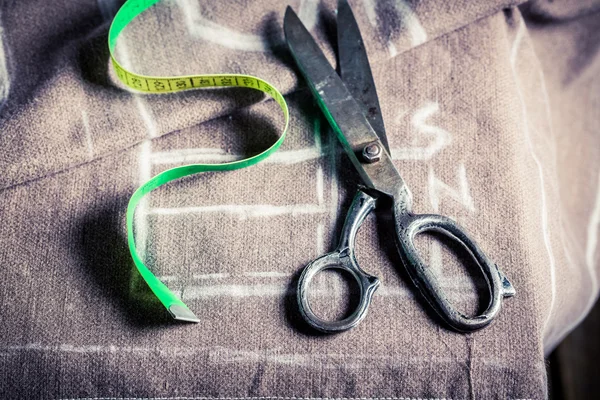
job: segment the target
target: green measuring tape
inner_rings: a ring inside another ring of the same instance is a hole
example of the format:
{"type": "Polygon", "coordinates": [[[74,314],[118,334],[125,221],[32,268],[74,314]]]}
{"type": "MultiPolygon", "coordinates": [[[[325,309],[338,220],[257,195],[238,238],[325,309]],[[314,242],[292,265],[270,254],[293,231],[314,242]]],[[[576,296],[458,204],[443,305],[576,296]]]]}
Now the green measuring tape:
{"type": "Polygon", "coordinates": [[[138,91],[149,93],[170,93],[199,88],[216,87],[244,87],[262,91],[270,96],[278,103],[282,110],[285,118],[285,125],[282,134],[274,144],[263,152],[252,157],[233,162],[218,164],[192,164],[169,169],[155,176],[138,188],[133,194],[128,203],[126,219],[128,244],[132,258],[139,272],[152,291],[175,319],[192,322],[200,322],[196,315],[148,269],[137,253],[133,229],[134,214],[136,207],[144,196],[153,190],[171,181],[194,174],[211,171],[224,171],[240,169],[256,164],[266,158],[278,149],[282,143],[288,130],[289,120],[289,112],[288,107],[281,93],[274,87],[262,79],[248,75],[232,74],[169,76],[165,77],[140,75],[129,71],[122,67],[117,61],[114,54],[117,38],[126,26],[137,16],[161,0],[128,0],[121,7],[111,24],[108,37],[108,44],[113,66],[119,79],[126,85],[138,91]]]}

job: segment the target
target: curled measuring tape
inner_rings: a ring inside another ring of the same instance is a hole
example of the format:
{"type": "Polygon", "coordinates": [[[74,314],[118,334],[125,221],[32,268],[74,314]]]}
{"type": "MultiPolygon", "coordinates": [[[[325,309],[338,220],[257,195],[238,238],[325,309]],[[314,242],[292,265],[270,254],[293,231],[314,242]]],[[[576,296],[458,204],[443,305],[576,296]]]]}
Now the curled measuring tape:
{"type": "Polygon", "coordinates": [[[262,91],[270,96],[278,103],[282,110],[285,118],[285,124],[282,135],[272,146],[257,155],[244,159],[232,162],[220,164],[194,164],[181,166],[167,170],[155,176],[138,188],[129,200],[126,216],[127,236],[129,249],[133,260],[139,272],[150,288],[156,296],[176,320],[199,322],[195,314],[148,269],[137,253],[133,229],[134,214],[136,207],[143,197],[153,190],[171,181],[194,174],[211,171],[224,171],[244,168],[255,164],[265,159],[279,148],[285,137],[289,123],[289,111],[286,103],[281,93],[274,87],[262,79],[248,75],[232,74],[169,76],[165,77],[140,75],[129,71],[122,67],[115,58],[114,51],[117,39],[119,35],[127,25],[141,13],[161,0],[127,0],[115,16],[110,27],[108,38],[108,43],[112,64],[119,79],[130,88],[147,93],[170,93],[200,88],[215,87],[244,87],[262,91]]]}

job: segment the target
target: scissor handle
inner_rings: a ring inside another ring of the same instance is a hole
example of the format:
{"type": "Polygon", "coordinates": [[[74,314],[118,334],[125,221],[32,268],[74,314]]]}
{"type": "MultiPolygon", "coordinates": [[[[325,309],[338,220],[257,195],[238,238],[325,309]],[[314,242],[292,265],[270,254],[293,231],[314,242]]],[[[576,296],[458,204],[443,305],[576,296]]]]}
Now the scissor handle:
{"type": "Polygon", "coordinates": [[[493,320],[500,310],[503,297],[509,297],[514,295],[514,289],[508,280],[500,270],[484,253],[470,236],[453,220],[444,216],[431,214],[413,215],[398,205],[394,210],[397,233],[397,243],[400,255],[410,277],[429,303],[448,325],[457,331],[464,332],[473,331],[485,327],[493,320]],[[486,280],[490,294],[489,302],[486,310],[478,315],[470,317],[466,316],[454,308],[441,287],[431,268],[427,266],[418,253],[414,243],[417,234],[432,231],[441,233],[462,246],[469,252],[473,259],[480,268],[486,280]]]}
{"type": "Polygon", "coordinates": [[[318,258],[305,267],[299,279],[297,290],[297,297],[300,313],[308,324],[315,329],[322,332],[329,333],[344,331],[354,327],[366,316],[373,294],[378,287],[380,282],[378,278],[368,274],[359,267],[354,254],[354,246],[356,235],[360,226],[366,217],[375,207],[376,199],[364,192],[359,190],[353,201],[345,221],[340,242],[336,250],[318,258]],[[347,317],[341,320],[329,321],[320,318],[312,311],[308,298],[309,285],[314,276],[325,269],[339,269],[349,272],[358,284],[360,291],[360,298],[356,309],[347,317]]]}

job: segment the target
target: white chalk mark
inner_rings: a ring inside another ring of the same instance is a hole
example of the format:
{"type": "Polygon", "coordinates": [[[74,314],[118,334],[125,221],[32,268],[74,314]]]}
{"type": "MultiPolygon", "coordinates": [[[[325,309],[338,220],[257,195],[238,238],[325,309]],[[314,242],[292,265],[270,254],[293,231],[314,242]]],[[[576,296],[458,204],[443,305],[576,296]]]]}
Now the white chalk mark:
{"type": "Polygon", "coordinates": [[[600,172],[598,178],[598,183],[595,204],[588,224],[587,231],[586,256],[586,265],[589,271],[592,284],[592,294],[584,313],[581,315],[586,315],[589,310],[594,303],[597,295],[597,288],[598,286],[595,265],[595,258],[598,242],[598,236],[600,228],[600,172]]]}
{"type": "MultiPolygon", "coordinates": [[[[246,350],[218,347],[211,349],[209,356],[209,363],[224,363],[263,362],[274,364],[292,365],[310,368],[339,369],[339,363],[343,361],[344,369],[362,369],[374,360],[385,361],[385,365],[401,365],[397,358],[389,354],[378,355],[368,354],[354,354],[350,356],[346,353],[281,353],[278,349],[268,350],[246,350]]],[[[450,357],[433,357],[429,355],[427,357],[413,356],[402,360],[412,364],[433,363],[439,364],[456,363],[456,358],[450,357]]],[[[313,398],[283,397],[279,398],[271,398],[271,400],[335,400],[331,398],[313,398]]],[[[361,398],[340,398],[337,400],[378,400],[366,397],[361,398]]],[[[384,400],[417,400],[416,398],[397,398],[391,397],[384,400]]],[[[228,400],[262,400],[259,398],[238,398],[228,400]]],[[[418,400],[452,400],[448,399],[419,398],[418,400]]],[[[202,400],[212,400],[210,399],[198,399],[202,400]]]]}
{"type": "MultiPolygon", "coordinates": [[[[596,249],[598,242],[598,231],[600,227],[600,173],[598,179],[598,184],[595,203],[590,219],[588,226],[587,233],[586,258],[586,264],[591,271],[594,267],[594,258],[596,249]]],[[[595,276],[595,272],[593,275],[595,276]]]]}
{"type": "Polygon", "coordinates": [[[411,45],[415,47],[426,42],[427,40],[427,35],[416,14],[405,0],[396,0],[395,5],[401,17],[400,23],[409,33],[411,40],[411,45]]]}
{"type": "MultiPolygon", "coordinates": [[[[195,149],[179,149],[153,153],[151,157],[151,162],[156,165],[167,164],[179,164],[206,163],[210,162],[221,163],[236,161],[247,157],[247,155],[230,154],[222,149],[214,148],[197,148],[195,149]]],[[[322,157],[322,153],[316,148],[312,147],[303,149],[283,151],[276,152],[266,159],[261,163],[269,163],[290,165],[309,161],[322,157]]]]}
{"type": "Polygon", "coordinates": [[[308,30],[312,30],[315,26],[317,21],[319,0],[302,0],[298,10],[298,16],[308,30]]]}
{"type": "Polygon", "coordinates": [[[430,254],[430,266],[436,275],[437,276],[443,276],[442,271],[443,260],[442,259],[441,244],[436,240],[431,241],[430,254]]]}
{"type": "Polygon", "coordinates": [[[315,146],[319,154],[322,154],[322,146],[321,125],[321,120],[318,116],[314,118],[313,125],[314,138],[315,146]]]}
{"type": "MultiPolygon", "coordinates": [[[[234,275],[227,273],[217,273],[193,275],[193,279],[206,282],[213,280],[217,281],[231,279],[235,280],[242,278],[258,278],[287,279],[291,277],[291,274],[277,271],[255,271],[253,272],[244,272],[238,275],[234,275]]],[[[469,277],[459,276],[448,277],[440,276],[440,284],[443,289],[449,291],[463,291],[472,288],[473,283],[485,285],[484,279],[474,279],[469,277]]],[[[378,290],[378,294],[383,293],[387,296],[396,296],[405,295],[406,288],[401,287],[397,288],[388,288],[382,291],[378,290]]],[[[157,277],[162,281],[175,284],[182,279],[175,275],[165,275],[157,277]]],[[[322,249],[317,249],[317,255],[321,255],[326,252],[322,249]]],[[[325,291],[325,287],[320,287],[316,284],[314,289],[325,291]]],[[[339,290],[343,287],[337,282],[333,282],[338,284],[335,288],[339,290]]],[[[254,290],[248,290],[247,293],[254,292],[254,290]]],[[[198,288],[207,286],[195,286],[198,288]]],[[[214,285],[210,287],[221,286],[219,285],[214,285]]],[[[281,287],[283,292],[284,286],[281,287]]],[[[210,296],[207,293],[206,297],[210,296]]],[[[230,289],[223,289],[226,291],[230,289]]]]}
{"type": "Polygon", "coordinates": [[[192,278],[202,280],[213,279],[220,279],[229,278],[231,275],[227,273],[211,273],[207,274],[194,274],[192,278]]]}
{"type": "Polygon", "coordinates": [[[188,32],[193,36],[227,48],[240,51],[259,52],[270,52],[273,46],[270,39],[254,34],[242,33],[209,20],[202,15],[198,1],[193,0],[177,0],[177,4],[182,10],[188,32]]]}
{"type": "MultiPolygon", "coordinates": [[[[149,161],[149,157],[151,153],[152,144],[151,140],[147,139],[140,144],[139,161],[138,160],[139,168],[139,177],[137,185],[141,185],[151,179],[151,165],[149,161]]],[[[147,225],[144,216],[148,207],[148,199],[144,198],[140,202],[138,206],[135,218],[136,226],[136,243],[138,243],[138,248],[140,248],[139,244],[142,244],[142,249],[146,243],[147,233],[147,225]]]]}
{"type": "Polygon", "coordinates": [[[317,243],[317,255],[319,256],[325,253],[324,232],[324,226],[321,222],[317,227],[316,241],[317,243]]]}
{"type": "MultiPolygon", "coordinates": [[[[7,100],[10,90],[11,83],[10,76],[8,69],[7,59],[6,52],[6,46],[4,38],[4,32],[2,26],[0,26],[0,110],[2,109],[7,100]]],[[[2,19],[0,13],[0,22],[2,19]]]]}
{"type": "Polygon", "coordinates": [[[366,15],[368,20],[372,27],[376,27],[377,25],[377,15],[375,9],[375,5],[373,0],[363,0],[363,4],[365,12],[366,15]]]}
{"type": "Polygon", "coordinates": [[[83,108],[81,112],[82,124],[84,129],[84,133],[87,151],[89,159],[93,159],[94,155],[94,150],[93,141],[89,124],[89,119],[87,111],[83,108]]]}
{"type": "Polygon", "coordinates": [[[324,203],[324,177],[323,170],[321,166],[320,165],[317,169],[316,176],[316,189],[317,201],[319,205],[323,205],[324,203]]]}
{"type": "MultiPolygon", "coordinates": [[[[178,6],[182,9],[185,19],[186,26],[189,33],[194,36],[202,39],[231,49],[243,51],[270,52],[273,50],[274,42],[279,42],[281,38],[270,38],[259,35],[239,32],[232,29],[209,20],[202,15],[198,2],[193,0],[177,0],[178,6]]],[[[298,15],[308,30],[313,29],[317,20],[319,0],[303,0],[298,10],[298,15]]]]}
{"type": "Polygon", "coordinates": [[[222,149],[214,148],[208,148],[204,149],[201,148],[197,149],[180,149],[157,152],[153,153],[150,160],[154,165],[169,164],[182,164],[205,163],[214,162],[219,163],[223,163],[235,161],[245,158],[243,155],[231,154],[222,149]]]}
{"type": "Polygon", "coordinates": [[[461,189],[460,194],[461,204],[465,206],[469,211],[474,212],[476,211],[474,201],[471,195],[468,181],[466,173],[466,168],[464,164],[460,163],[458,167],[458,174],[460,187],[461,189]]]}
{"type": "Polygon", "coordinates": [[[214,286],[196,286],[186,287],[183,296],[186,300],[192,300],[202,298],[219,296],[236,297],[252,297],[281,296],[285,295],[286,291],[286,287],[281,285],[216,285],[214,286]]]}
{"type": "MultiPolygon", "coordinates": [[[[427,40],[427,35],[417,15],[406,1],[402,0],[395,0],[394,5],[399,15],[400,22],[399,22],[401,30],[408,32],[411,47],[415,47],[426,42],[427,40]]],[[[363,0],[363,6],[369,22],[373,27],[377,27],[379,21],[378,19],[374,0],[363,0]]],[[[399,53],[395,45],[390,38],[386,38],[387,42],[386,44],[389,53],[392,58],[399,54],[399,53]]]]}
{"type": "Polygon", "coordinates": [[[526,28],[525,24],[521,18],[520,23],[516,33],[512,48],[510,54],[510,58],[509,58],[511,66],[515,68],[518,52],[521,43],[525,33],[525,28],[526,28]]]}
{"type": "MultiPolygon", "coordinates": [[[[330,211],[331,231],[335,230],[335,226],[337,222],[339,204],[339,188],[337,175],[338,173],[337,169],[338,165],[338,151],[330,151],[330,168],[329,172],[330,182],[330,197],[331,195],[330,204],[330,211]]],[[[335,135],[333,133],[330,128],[328,138],[328,147],[331,149],[335,149],[336,141],[335,135]]]]}
{"type": "Polygon", "coordinates": [[[527,116],[527,108],[521,88],[520,81],[516,69],[516,60],[519,47],[524,33],[519,34],[520,31],[525,29],[525,22],[521,19],[514,45],[512,51],[514,58],[511,53],[511,69],[515,80],[523,117],[524,125],[524,132],[529,152],[537,168],[540,181],[541,210],[541,221],[543,241],[548,255],[549,261],[551,296],[548,315],[544,323],[543,329],[545,333],[548,325],[552,317],[556,298],[556,281],[555,260],[552,249],[548,224],[548,210],[546,197],[544,172],[540,161],[534,149],[530,135],[529,122],[527,116]]]}
{"type": "MultiPolygon", "coordinates": [[[[550,137],[553,139],[555,138],[553,126],[552,115],[550,107],[550,101],[545,82],[545,76],[543,70],[539,67],[539,78],[541,82],[541,88],[547,116],[547,120],[549,125],[550,137]]],[[[553,161],[556,169],[557,161],[557,153],[556,142],[555,140],[551,140],[552,146],[553,161]]],[[[560,196],[560,191],[557,190],[557,192],[560,196]]]]}
{"type": "Polygon", "coordinates": [[[451,143],[451,136],[449,132],[439,127],[430,124],[426,121],[439,111],[439,104],[431,102],[427,104],[418,110],[413,116],[411,122],[414,128],[423,136],[430,140],[430,144],[425,147],[417,147],[395,148],[391,149],[393,160],[429,160],[436,154],[451,143]]]}
{"type": "Polygon", "coordinates": [[[160,275],[162,276],[157,276],[157,280],[158,279],[163,282],[172,282],[176,281],[180,279],[178,276],[174,275],[160,275]]]}
{"type": "Polygon", "coordinates": [[[237,215],[240,220],[244,220],[250,218],[269,217],[273,217],[285,215],[296,216],[306,214],[321,214],[329,211],[325,206],[312,204],[300,204],[280,206],[268,205],[232,205],[222,204],[224,205],[202,206],[196,206],[172,208],[153,208],[146,214],[151,215],[174,215],[206,213],[221,213],[237,215]]]}
{"type": "Polygon", "coordinates": [[[430,202],[433,208],[434,212],[439,213],[441,198],[444,195],[453,199],[470,212],[473,213],[476,211],[473,199],[470,193],[470,189],[466,175],[466,169],[463,163],[458,164],[458,171],[459,189],[454,189],[436,177],[432,168],[429,168],[428,181],[428,189],[430,198],[430,202]]]}
{"type": "Polygon", "coordinates": [[[149,139],[145,139],[140,145],[139,166],[140,170],[139,179],[139,183],[140,185],[148,181],[152,176],[151,166],[150,159],[152,151],[152,141],[149,139]]]}
{"type": "MultiPolygon", "coordinates": [[[[91,345],[83,346],[76,346],[68,344],[60,344],[58,346],[59,350],[63,352],[80,353],[99,352],[104,347],[99,345],[95,346],[91,345]]],[[[113,346],[109,347],[109,351],[113,352],[113,348],[116,352],[116,347],[113,346]]]]}
{"type": "Polygon", "coordinates": [[[285,278],[290,277],[290,274],[276,271],[258,271],[254,272],[249,272],[243,273],[243,276],[251,277],[266,278],[285,278]]]}
{"type": "MultiPolygon", "coordinates": [[[[147,251],[148,241],[148,226],[146,216],[148,208],[148,197],[144,197],[138,204],[134,218],[135,224],[134,226],[136,235],[136,246],[140,255],[145,255],[147,251]]],[[[146,139],[141,144],[138,159],[139,177],[136,185],[142,185],[151,179],[151,166],[149,159],[151,153],[152,143],[150,139],[146,139]]]]}
{"type": "Polygon", "coordinates": [[[387,43],[388,51],[391,58],[392,58],[398,55],[398,51],[394,43],[390,41],[390,42],[387,43]]]}
{"type": "MultiPolygon", "coordinates": [[[[290,274],[276,271],[257,271],[255,272],[245,272],[239,275],[243,277],[260,278],[286,278],[290,277],[290,274]]],[[[236,278],[236,276],[228,273],[211,273],[207,274],[193,274],[193,279],[206,281],[209,280],[218,280],[232,278],[236,278]]],[[[170,282],[174,282],[180,280],[180,277],[173,275],[164,275],[158,277],[161,281],[170,282]]]]}
{"type": "MultiPolygon", "coordinates": [[[[378,24],[377,13],[376,14],[375,4],[374,0],[363,0],[363,4],[367,18],[372,27],[377,28],[378,24]]],[[[393,42],[388,40],[386,45],[391,58],[395,57],[398,53],[397,49],[393,42]]]]}
{"type": "Polygon", "coordinates": [[[13,345],[0,347],[0,352],[36,351],[51,352],[83,353],[113,353],[125,349],[129,349],[124,352],[134,352],[138,349],[142,351],[148,349],[133,347],[129,347],[123,348],[115,346],[93,345],[79,345],[79,346],[67,344],[49,345],[45,345],[38,343],[30,343],[22,345],[13,345]]]}
{"type": "MultiPolygon", "coordinates": [[[[249,285],[235,284],[222,284],[218,285],[212,285],[186,286],[182,292],[183,301],[223,296],[233,298],[262,297],[260,298],[291,296],[295,296],[295,288],[291,288],[285,284],[253,284],[249,285]]],[[[340,295],[342,287],[340,281],[334,281],[327,284],[315,282],[311,287],[311,297],[318,298],[330,298],[340,295]]],[[[378,296],[389,297],[412,298],[413,294],[412,291],[404,287],[393,287],[385,286],[379,288],[377,292],[378,296]]],[[[461,292],[464,301],[469,301],[478,296],[472,291],[463,293],[468,286],[468,283],[452,285],[445,282],[440,286],[448,292],[461,292]]]]}

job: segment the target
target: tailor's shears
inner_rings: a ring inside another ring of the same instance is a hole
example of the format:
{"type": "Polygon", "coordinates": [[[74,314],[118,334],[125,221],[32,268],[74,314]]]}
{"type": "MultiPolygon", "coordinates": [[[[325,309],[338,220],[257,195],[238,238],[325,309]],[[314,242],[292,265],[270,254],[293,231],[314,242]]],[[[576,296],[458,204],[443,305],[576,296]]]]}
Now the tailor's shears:
{"type": "Polygon", "coordinates": [[[293,57],[319,105],[362,179],[364,186],[360,187],[348,212],[337,249],[315,260],[304,268],[298,283],[297,293],[300,312],[309,325],[322,332],[340,332],[356,326],[366,315],[373,294],[379,285],[379,279],[364,272],[356,262],[354,247],[357,231],[368,214],[385,198],[391,199],[396,231],[396,244],[403,263],[410,277],[427,301],[451,328],[463,332],[473,331],[488,325],[499,312],[503,297],[513,296],[516,290],[500,270],[457,223],[447,217],[429,214],[417,215],[411,213],[411,194],[392,162],[373,79],[367,56],[358,25],[346,0],[339,0],[337,13],[338,45],[341,78],[332,67],[308,31],[291,8],[287,8],[284,21],[284,30],[287,43],[293,57]],[[490,299],[486,310],[479,315],[468,317],[456,310],[449,301],[432,271],[425,265],[414,244],[415,235],[427,231],[436,231],[448,237],[465,248],[481,269],[490,293],[490,299]],[[356,310],[346,318],[336,321],[327,321],[317,317],[311,309],[308,299],[308,286],[313,277],[322,270],[332,268],[346,270],[356,279],[360,288],[360,299],[356,310]]]}

